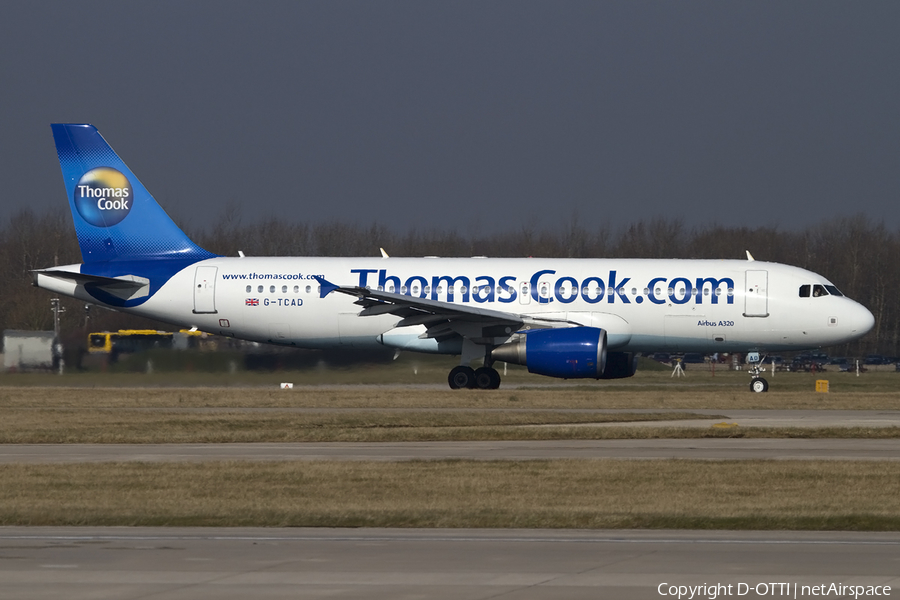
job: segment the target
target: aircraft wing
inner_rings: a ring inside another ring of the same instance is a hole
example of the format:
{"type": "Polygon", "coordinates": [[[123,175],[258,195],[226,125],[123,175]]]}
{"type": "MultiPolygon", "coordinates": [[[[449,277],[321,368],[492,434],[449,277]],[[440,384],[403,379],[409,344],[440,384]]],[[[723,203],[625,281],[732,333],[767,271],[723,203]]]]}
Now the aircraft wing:
{"type": "Polygon", "coordinates": [[[443,341],[457,335],[479,344],[499,344],[524,327],[530,329],[574,326],[579,324],[559,319],[548,319],[410,296],[396,293],[379,291],[357,286],[349,287],[337,286],[320,277],[316,277],[321,286],[320,297],[324,297],[333,291],[357,297],[356,304],[362,307],[359,317],[387,314],[402,317],[396,327],[423,325],[427,328],[422,338],[432,338],[443,341]]]}

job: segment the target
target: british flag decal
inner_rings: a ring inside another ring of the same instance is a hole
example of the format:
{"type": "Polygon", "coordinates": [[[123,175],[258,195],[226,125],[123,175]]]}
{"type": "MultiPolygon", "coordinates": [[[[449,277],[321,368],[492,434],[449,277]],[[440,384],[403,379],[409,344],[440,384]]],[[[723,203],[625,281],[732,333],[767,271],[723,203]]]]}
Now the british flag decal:
{"type": "Polygon", "coordinates": [[[245,301],[245,305],[248,306],[258,306],[259,304],[259,300],[255,298],[247,298],[245,301]]]}

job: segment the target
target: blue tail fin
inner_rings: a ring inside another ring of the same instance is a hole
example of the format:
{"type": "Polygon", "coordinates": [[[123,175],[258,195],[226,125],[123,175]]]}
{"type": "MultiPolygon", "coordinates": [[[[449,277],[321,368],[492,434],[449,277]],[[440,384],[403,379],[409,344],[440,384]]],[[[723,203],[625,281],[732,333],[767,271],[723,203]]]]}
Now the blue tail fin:
{"type": "Polygon", "coordinates": [[[84,124],[52,124],[52,130],[84,263],[91,263],[118,260],[133,260],[167,258],[200,260],[216,256],[193,243],[175,224],[92,125],[84,124]]]}

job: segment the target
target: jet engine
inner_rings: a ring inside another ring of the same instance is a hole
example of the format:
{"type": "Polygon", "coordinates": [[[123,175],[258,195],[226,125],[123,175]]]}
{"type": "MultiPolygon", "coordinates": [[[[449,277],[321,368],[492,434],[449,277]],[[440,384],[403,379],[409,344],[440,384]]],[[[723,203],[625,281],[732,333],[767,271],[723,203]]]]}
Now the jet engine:
{"type": "Polygon", "coordinates": [[[637,369],[638,357],[635,353],[629,352],[607,352],[606,367],[600,379],[615,379],[631,377],[634,375],[637,369]]]}
{"type": "Polygon", "coordinates": [[[607,357],[607,335],[605,330],[592,327],[575,327],[571,328],[547,329],[532,330],[511,341],[492,350],[491,355],[494,360],[527,366],[529,372],[546,376],[569,379],[582,378],[602,378],[606,367],[607,357]]]}

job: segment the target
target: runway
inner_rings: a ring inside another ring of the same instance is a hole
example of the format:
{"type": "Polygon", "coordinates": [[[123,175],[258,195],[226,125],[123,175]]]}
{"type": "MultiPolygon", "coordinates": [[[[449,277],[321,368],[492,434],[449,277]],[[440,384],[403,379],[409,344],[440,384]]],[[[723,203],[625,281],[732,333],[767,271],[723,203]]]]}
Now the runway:
{"type": "Polygon", "coordinates": [[[42,528],[0,527],[0,587],[4,597],[31,600],[116,598],[122,600],[156,600],[276,598],[338,598],[451,600],[501,598],[506,600],[614,598],[624,600],[667,598],[673,586],[730,585],[734,598],[743,583],[748,591],[739,597],[791,597],[805,585],[900,586],[900,533],[491,530],[315,529],[42,528]]]}
{"type": "MultiPolygon", "coordinates": [[[[679,409],[670,412],[685,412],[709,415],[726,415],[728,423],[735,423],[741,427],[810,428],[849,427],[872,428],[900,427],[900,410],[811,410],[807,409],[793,410],[757,410],[747,409],[741,410],[679,409]]],[[[604,424],[608,426],[628,426],[643,427],[648,426],[709,428],[712,423],[708,420],[686,419],[670,421],[645,421],[630,423],[604,424]]]]}
{"type": "Polygon", "coordinates": [[[706,439],[547,440],[533,441],[319,443],[137,444],[38,444],[0,445],[0,463],[20,463],[151,462],[196,462],[220,460],[265,461],[371,460],[379,461],[433,460],[456,459],[486,460],[595,459],[665,459],[740,460],[754,459],[777,460],[869,460],[900,461],[900,439],[772,439],[712,438],[706,439]]]}

